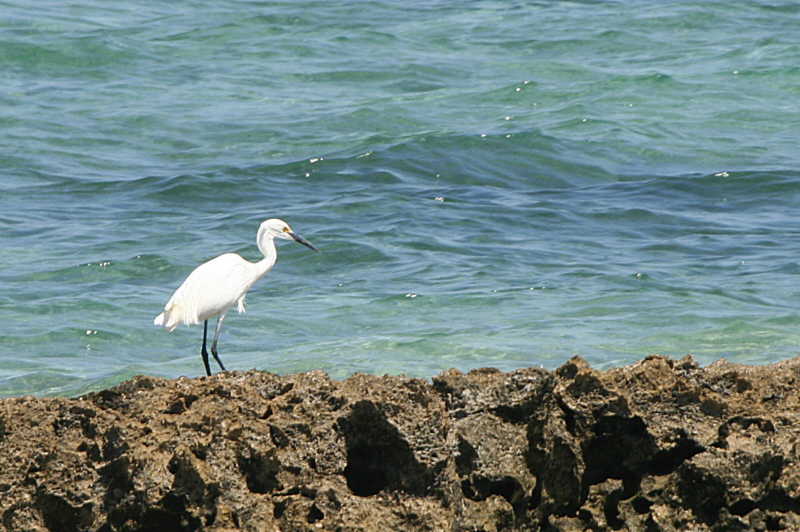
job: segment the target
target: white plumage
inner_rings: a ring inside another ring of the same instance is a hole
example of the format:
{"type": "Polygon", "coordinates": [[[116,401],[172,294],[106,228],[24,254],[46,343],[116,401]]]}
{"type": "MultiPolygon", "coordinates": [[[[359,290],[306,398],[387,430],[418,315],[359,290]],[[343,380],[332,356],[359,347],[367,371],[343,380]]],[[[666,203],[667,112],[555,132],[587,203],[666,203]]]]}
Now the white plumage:
{"type": "Polygon", "coordinates": [[[252,263],[233,253],[226,253],[202,264],[193,271],[175,292],[165,306],[165,310],[155,318],[154,324],[167,328],[170,332],[181,324],[194,325],[220,314],[237,305],[239,313],[246,311],[244,301],[246,293],[255,281],[267,271],[259,274],[258,263],[252,263]]]}
{"type": "Polygon", "coordinates": [[[211,350],[221,369],[226,371],[218,356],[217,345],[223,321],[228,311],[235,305],[240,313],[245,311],[245,296],[252,285],[273,267],[278,257],[274,239],[292,239],[316,251],[315,247],[293,231],[287,223],[279,219],[268,219],[260,225],[257,236],[257,244],[264,257],[261,261],[253,263],[234,253],[225,253],[202,264],[192,271],[167,302],[162,313],[154,319],[154,325],[163,327],[172,332],[180,324],[192,325],[204,322],[203,343],[201,353],[207,374],[211,375],[206,347],[207,331],[207,320],[219,315],[212,343],[211,350]]]}

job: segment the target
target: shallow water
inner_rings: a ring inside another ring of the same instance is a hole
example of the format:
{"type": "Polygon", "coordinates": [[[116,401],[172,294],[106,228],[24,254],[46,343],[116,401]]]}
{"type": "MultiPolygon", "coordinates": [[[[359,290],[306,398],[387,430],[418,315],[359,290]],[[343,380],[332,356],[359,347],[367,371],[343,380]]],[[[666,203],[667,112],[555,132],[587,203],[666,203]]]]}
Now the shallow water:
{"type": "Polygon", "coordinates": [[[258,368],[283,373],[320,368],[339,378],[358,371],[428,377],[447,368],[555,366],[577,353],[598,367],[626,364],[651,353],[762,364],[794,356],[800,343],[797,282],[800,271],[800,105],[800,5],[788,2],[353,2],[196,2],[174,6],[137,2],[112,7],[100,2],[32,8],[15,0],[4,4],[0,32],[0,173],[0,226],[0,394],[72,395],[111,385],[138,373],[200,376],[200,328],[181,328],[170,334],[153,328],[152,319],[194,265],[232,250],[256,261],[255,232],[263,218],[282,217],[323,251],[317,254],[288,242],[280,246],[278,265],[249,293],[247,314],[228,316],[220,348],[228,369],[258,368]]]}

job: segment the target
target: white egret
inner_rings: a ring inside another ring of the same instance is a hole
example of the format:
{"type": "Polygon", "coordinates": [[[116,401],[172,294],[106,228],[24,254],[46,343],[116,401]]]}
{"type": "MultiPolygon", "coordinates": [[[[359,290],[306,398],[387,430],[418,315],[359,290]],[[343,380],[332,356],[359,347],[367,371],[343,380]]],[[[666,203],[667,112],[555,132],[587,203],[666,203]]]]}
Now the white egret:
{"type": "Polygon", "coordinates": [[[264,258],[257,262],[251,262],[234,253],[225,253],[202,264],[192,271],[167,302],[162,313],[154,319],[154,325],[163,327],[171,331],[181,324],[193,325],[204,321],[203,342],[201,352],[207,375],[211,374],[206,346],[208,319],[219,315],[211,347],[211,351],[220,368],[226,371],[218,355],[217,346],[223,322],[227,312],[235,305],[240,313],[245,311],[245,296],[253,284],[273,267],[278,257],[274,239],[291,239],[312,249],[318,251],[313,245],[292,230],[287,223],[279,219],[270,219],[261,223],[257,235],[257,245],[264,258]]]}

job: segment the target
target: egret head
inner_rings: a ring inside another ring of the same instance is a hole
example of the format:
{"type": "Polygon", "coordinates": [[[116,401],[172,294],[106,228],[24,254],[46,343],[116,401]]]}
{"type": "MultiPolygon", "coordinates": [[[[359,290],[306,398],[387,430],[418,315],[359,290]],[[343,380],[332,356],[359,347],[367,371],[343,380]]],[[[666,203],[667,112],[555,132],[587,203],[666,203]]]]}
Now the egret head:
{"type": "Polygon", "coordinates": [[[264,238],[277,238],[289,240],[293,240],[315,251],[319,251],[313,245],[291,229],[288,223],[279,219],[270,219],[263,222],[259,228],[257,240],[261,248],[261,243],[264,238]]]}

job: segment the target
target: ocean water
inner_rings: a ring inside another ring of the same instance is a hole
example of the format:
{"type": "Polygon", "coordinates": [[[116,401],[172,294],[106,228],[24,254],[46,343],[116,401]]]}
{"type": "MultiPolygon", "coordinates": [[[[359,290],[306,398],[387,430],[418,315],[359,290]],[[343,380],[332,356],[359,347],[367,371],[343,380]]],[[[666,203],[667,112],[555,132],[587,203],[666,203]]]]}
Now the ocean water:
{"type": "Polygon", "coordinates": [[[5,0],[0,23],[0,395],[74,395],[112,385],[139,373],[170,377],[204,375],[199,352],[202,327],[157,330],[151,323],[175,288],[201,262],[230,250],[257,261],[256,228],[265,218],[282,217],[322,252],[281,241],[278,263],[250,292],[246,314],[228,314],[220,353],[229,370],[257,368],[282,373],[321,369],[340,379],[356,372],[429,377],[447,368],[558,366],[575,354],[602,368],[627,364],[653,353],[760,364],[797,356],[800,337],[800,4],[788,1],[357,1],[103,2],[57,3],[5,0]]]}

